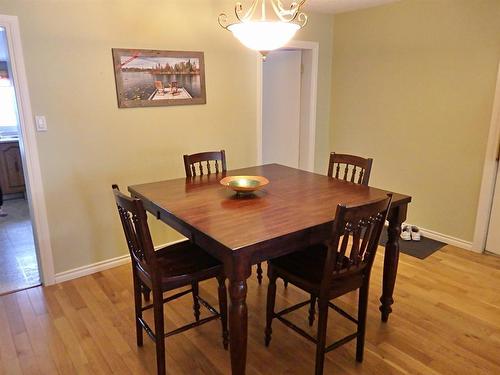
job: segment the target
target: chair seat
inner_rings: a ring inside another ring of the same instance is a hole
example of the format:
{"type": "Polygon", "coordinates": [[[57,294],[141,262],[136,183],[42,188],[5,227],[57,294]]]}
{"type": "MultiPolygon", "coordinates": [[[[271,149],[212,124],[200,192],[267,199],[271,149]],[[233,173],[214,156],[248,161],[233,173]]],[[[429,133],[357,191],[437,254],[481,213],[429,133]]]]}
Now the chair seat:
{"type": "Polygon", "coordinates": [[[202,281],[216,276],[220,274],[222,268],[222,264],[199,247],[193,244],[188,240],[186,240],[175,244],[167,246],[156,251],[155,252],[162,274],[162,285],[164,290],[167,290],[189,285],[194,281],[202,281]]]}
{"type": "MultiPolygon", "coordinates": [[[[317,244],[309,247],[302,251],[294,253],[271,260],[270,262],[278,276],[303,289],[314,295],[318,295],[323,275],[325,262],[328,250],[327,246],[323,244],[317,244]]],[[[347,271],[345,274],[341,273],[332,281],[331,292],[332,296],[343,294],[360,286],[362,281],[362,277],[359,273],[353,274],[347,271]]],[[[350,259],[344,256],[342,263],[342,268],[347,269],[352,263],[350,259]]]]}

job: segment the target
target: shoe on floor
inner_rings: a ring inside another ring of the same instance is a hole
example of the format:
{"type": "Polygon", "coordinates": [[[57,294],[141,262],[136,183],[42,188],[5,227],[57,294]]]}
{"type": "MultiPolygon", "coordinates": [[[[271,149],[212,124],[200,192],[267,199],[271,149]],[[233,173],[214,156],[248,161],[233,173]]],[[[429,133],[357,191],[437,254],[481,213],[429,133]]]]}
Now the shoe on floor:
{"type": "Polygon", "coordinates": [[[421,233],[419,228],[415,226],[412,226],[411,229],[411,240],[416,241],[420,241],[421,239],[421,233]]]}
{"type": "Polygon", "coordinates": [[[411,236],[411,230],[410,226],[406,225],[404,225],[403,224],[401,233],[400,235],[401,239],[405,241],[409,241],[412,239],[411,236]]]}
{"type": "Polygon", "coordinates": [[[0,217],[4,217],[7,216],[7,213],[4,211],[2,207],[0,207],[0,217]]]}

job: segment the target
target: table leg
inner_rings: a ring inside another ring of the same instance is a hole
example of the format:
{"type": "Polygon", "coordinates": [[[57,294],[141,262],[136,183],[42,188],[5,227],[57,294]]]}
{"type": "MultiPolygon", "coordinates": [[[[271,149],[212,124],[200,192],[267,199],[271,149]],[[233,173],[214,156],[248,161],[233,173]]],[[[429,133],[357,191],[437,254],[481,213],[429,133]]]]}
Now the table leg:
{"type": "Polygon", "coordinates": [[[246,300],[247,294],[247,285],[246,280],[251,274],[251,268],[250,261],[244,257],[235,257],[229,262],[225,264],[225,268],[226,274],[229,280],[229,295],[230,299],[229,310],[229,329],[230,351],[232,375],[244,375],[246,370],[248,315],[246,300]]]}
{"type": "Polygon", "coordinates": [[[387,323],[389,315],[392,311],[391,305],[394,303],[393,294],[396,278],[399,256],[399,239],[401,231],[401,225],[406,218],[407,205],[402,205],[391,208],[388,217],[389,224],[388,229],[388,239],[385,248],[383,278],[383,292],[380,300],[381,304],[380,308],[382,321],[387,323]]]}
{"type": "Polygon", "coordinates": [[[232,374],[241,375],[245,374],[247,346],[247,318],[248,314],[246,301],[247,289],[246,280],[240,280],[236,281],[230,280],[229,285],[230,302],[229,311],[230,349],[232,374]]]}

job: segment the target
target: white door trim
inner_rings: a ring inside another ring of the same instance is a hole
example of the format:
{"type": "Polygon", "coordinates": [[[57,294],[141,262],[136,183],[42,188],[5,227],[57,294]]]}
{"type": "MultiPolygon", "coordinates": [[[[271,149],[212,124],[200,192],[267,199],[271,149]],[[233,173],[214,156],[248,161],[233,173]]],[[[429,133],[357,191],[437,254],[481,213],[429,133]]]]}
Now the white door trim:
{"type": "Polygon", "coordinates": [[[41,279],[44,285],[49,285],[55,283],[54,272],[54,267],[45,201],[35,130],[23,55],[19,24],[17,16],[0,15],[0,25],[5,28],[8,45],[19,116],[20,122],[20,146],[26,180],[26,187],[34,234],[38,252],[38,262],[40,267],[41,279]]]}
{"type": "Polygon", "coordinates": [[[500,140],[500,63],[499,65],[492,114],[487,144],[478,206],[474,235],[472,245],[472,249],[477,252],[483,252],[485,249],[489,222],[495,187],[496,176],[498,169],[498,163],[496,159],[500,140]]]}
{"type": "MultiPolygon", "coordinates": [[[[309,171],[314,171],[315,153],[316,124],[317,108],[317,88],[319,57],[319,43],[307,41],[291,41],[282,49],[289,49],[289,48],[305,50],[311,50],[312,54],[311,74],[310,93],[311,91],[310,108],[310,112],[308,128],[309,135],[308,156],[307,166],[309,171]]],[[[257,99],[256,103],[257,111],[256,131],[257,139],[257,164],[262,164],[262,109],[263,87],[263,79],[262,58],[259,53],[257,60],[257,99]]]]}

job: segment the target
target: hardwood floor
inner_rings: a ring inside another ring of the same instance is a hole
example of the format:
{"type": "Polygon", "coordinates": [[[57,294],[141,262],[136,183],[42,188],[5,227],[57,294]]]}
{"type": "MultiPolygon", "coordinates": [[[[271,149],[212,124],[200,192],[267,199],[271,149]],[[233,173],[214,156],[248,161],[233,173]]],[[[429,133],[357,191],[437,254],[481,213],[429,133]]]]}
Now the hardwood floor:
{"type": "MultiPolygon", "coordinates": [[[[379,304],[383,251],[379,252],[374,266],[370,295],[364,364],[355,363],[355,342],[347,344],[326,355],[325,374],[500,374],[500,257],[480,255],[447,246],[423,261],[401,254],[393,311],[387,324],[380,323],[379,304]]],[[[126,265],[72,281],[45,288],[35,288],[0,297],[0,374],[155,374],[154,344],[145,336],[144,348],[136,348],[130,265],[126,265]]],[[[265,301],[267,289],[267,276],[260,288],[254,276],[249,279],[248,305],[249,309],[248,374],[312,374],[314,369],[314,346],[278,322],[273,325],[273,340],[269,349],[264,348],[265,301]]],[[[230,374],[229,353],[223,350],[220,337],[220,323],[215,322],[167,339],[167,365],[169,374],[230,374]]],[[[166,306],[167,330],[192,319],[192,301],[189,295],[166,306]]],[[[278,283],[277,308],[306,299],[306,295],[290,285],[286,290],[278,283]]],[[[355,330],[351,323],[332,313],[329,322],[329,341],[355,330]]],[[[200,294],[216,305],[217,290],[215,281],[200,285],[200,294]]],[[[307,325],[307,306],[289,316],[304,329],[313,332],[307,325]]],[[[355,312],[357,297],[351,294],[341,298],[339,304],[349,312],[355,312]]]]}

